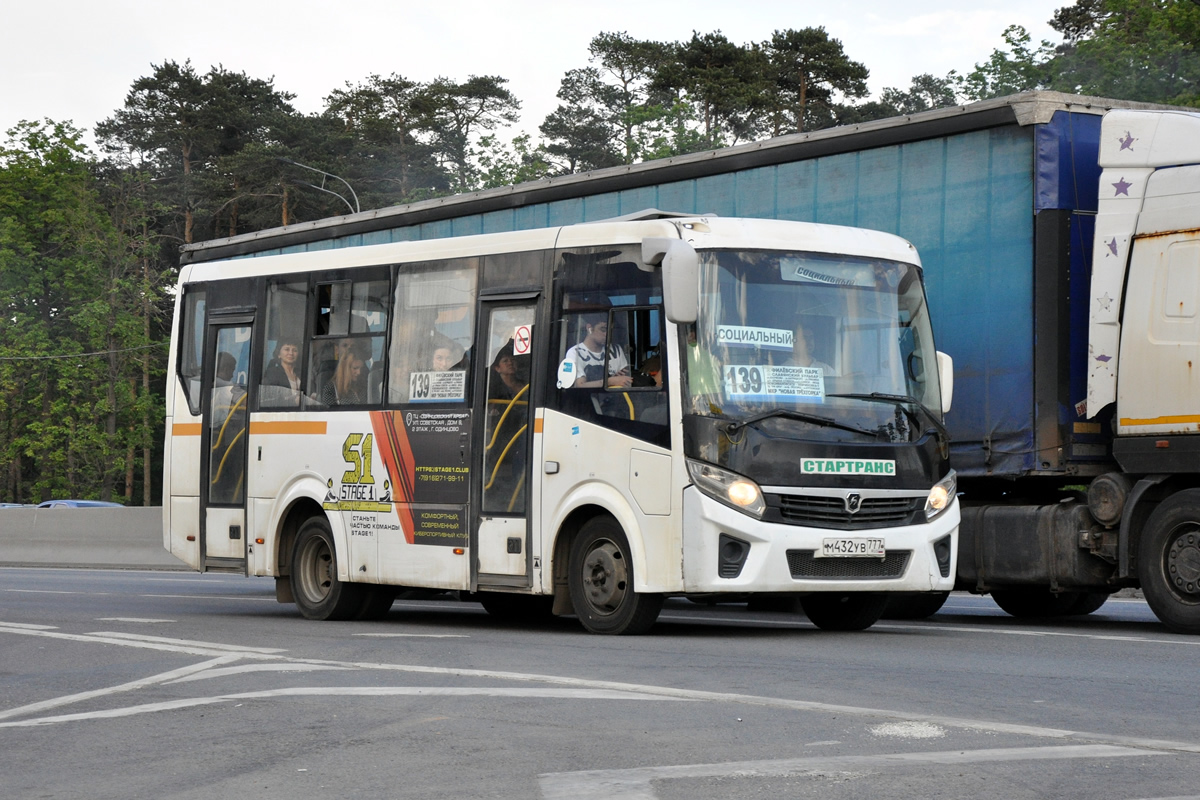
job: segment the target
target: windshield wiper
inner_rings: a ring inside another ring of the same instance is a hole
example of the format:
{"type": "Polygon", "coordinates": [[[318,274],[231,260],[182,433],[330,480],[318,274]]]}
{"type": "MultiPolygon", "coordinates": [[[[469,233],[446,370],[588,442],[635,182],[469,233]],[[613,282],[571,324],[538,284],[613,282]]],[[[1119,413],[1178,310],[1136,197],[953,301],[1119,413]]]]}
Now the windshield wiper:
{"type": "Polygon", "coordinates": [[[900,395],[876,392],[870,393],[845,393],[827,394],[826,397],[831,397],[857,399],[874,402],[884,402],[889,403],[903,410],[919,427],[921,419],[907,406],[911,404],[922,410],[935,428],[940,437],[947,443],[950,439],[949,432],[936,414],[916,398],[910,395],[900,395]]]}
{"type": "Polygon", "coordinates": [[[741,420],[730,422],[725,429],[727,435],[733,434],[742,428],[754,423],[773,417],[784,417],[828,427],[833,427],[873,437],[878,437],[878,431],[864,428],[840,422],[832,418],[808,413],[784,409],[773,409],[741,420]]]}

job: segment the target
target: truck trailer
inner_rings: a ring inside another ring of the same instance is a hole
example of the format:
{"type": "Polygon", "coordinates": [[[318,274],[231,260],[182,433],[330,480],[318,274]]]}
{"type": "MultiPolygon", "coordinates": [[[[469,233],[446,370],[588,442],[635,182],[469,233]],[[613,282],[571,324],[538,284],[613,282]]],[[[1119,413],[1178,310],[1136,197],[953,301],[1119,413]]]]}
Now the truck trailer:
{"type": "MultiPolygon", "coordinates": [[[[785,136],[745,145],[310,222],[185,246],[184,263],[553,226],[617,218],[654,208],[690,214],[812,221],[881,230],[910,240],[920,253],[936,341],[954,362],[954,404],[946,419],[962,511],[955,589],[991,594],[1002,608],[1018,617],[1090,613],[1120,588],[1140,586],[1159,619],[1177,631],[1200,632],[1200,441],[1200,377],[1200,325],[1195,319],[1200,272],[1200,115],[1179,109],[1049,92],[1029,93],[835,129],[785,136]]],[[[893,598],[894,613],[918,617],[937,610],[945,592],[893,598]]]]}

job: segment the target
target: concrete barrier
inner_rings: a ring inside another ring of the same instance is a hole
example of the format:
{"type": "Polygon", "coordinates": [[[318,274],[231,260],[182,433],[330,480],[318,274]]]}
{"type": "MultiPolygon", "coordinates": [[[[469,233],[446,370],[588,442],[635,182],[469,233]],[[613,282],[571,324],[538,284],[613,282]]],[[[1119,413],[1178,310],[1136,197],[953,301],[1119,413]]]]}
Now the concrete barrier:
{"type": "Polygon", "coordinates": [[[35,566],[178,570],[191,569],[162,548],[162,507],[136,507],[132,508],[102,508],[0,509],[0,566],[35,566]]]}

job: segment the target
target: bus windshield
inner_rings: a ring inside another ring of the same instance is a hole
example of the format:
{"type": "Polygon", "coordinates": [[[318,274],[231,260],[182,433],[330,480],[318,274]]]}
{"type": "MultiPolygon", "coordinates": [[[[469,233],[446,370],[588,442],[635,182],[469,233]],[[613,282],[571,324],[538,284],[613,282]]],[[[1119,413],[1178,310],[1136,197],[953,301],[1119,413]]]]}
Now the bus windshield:
{"type": "Polygon", "coordinates": [[[907,263],[817,253],[743,250],[701,252],[700,312],[696,323],[684,328],[686,356],[685,413],[728,419],[742,425],[773,419],[772,427],[788,426],[804,438],[826,440],[861,440],[864,436],[897,442],[918,440],[930,427],[940,428],[942,418],[935,354],[919,267],[907,263]]]}

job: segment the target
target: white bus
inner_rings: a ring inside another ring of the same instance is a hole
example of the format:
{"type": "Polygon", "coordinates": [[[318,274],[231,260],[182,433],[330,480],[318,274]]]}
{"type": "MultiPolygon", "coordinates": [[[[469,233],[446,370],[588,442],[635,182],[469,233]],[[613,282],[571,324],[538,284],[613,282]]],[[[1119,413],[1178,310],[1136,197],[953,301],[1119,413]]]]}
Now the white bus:
{"type": "Polygon", "coordinates": [[[639,633],[652,626],[667,595],[707,598],[789,594],[821,628],[849,630],[872,626],[894,593],[943,593],[953,588],[959,513],[942,416],[951,395],[950,359],[935,352],[917,253],[904,239],[876,232],[816,224],[658,214],[637,218],[515,232],[189,264],[181,269],[166,401],[164,544],[170,552],[197,570],[275,577],[278,598],[312,619],[378,618],[409,587],[459,592],[497,615],[574,614],[594,633],[639,633]]]}

